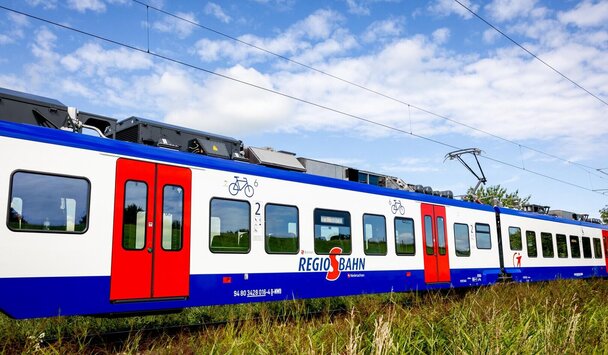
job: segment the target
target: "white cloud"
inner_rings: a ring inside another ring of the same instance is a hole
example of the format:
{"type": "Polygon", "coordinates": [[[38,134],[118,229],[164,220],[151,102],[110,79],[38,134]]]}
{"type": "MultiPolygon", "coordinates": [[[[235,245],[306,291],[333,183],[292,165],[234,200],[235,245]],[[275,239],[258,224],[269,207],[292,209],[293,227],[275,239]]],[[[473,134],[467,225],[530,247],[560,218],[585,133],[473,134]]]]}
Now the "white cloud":
{"type": "Polygon", "coordinates": [[[62,57],[60,61],[64,68],[70,72],[78,72],[82,75],[93,76],[91,75],[104,76],[110,72],[121,71],[125,72],[138,70],[149,69],[152,65],[152,61],[149,56],[139,52],[136,52],[123,48],[107,50],[97,43],[90,42],[85,44],[72,53],[62,57]]]}
{"type": "MultiPolygon", "coordinates": [[[[428,10],[432,13],[439,16],[448,16],[454,14],[462,17],[466,19],[470,19],[473,15],[467,10],[459,4],[451,0],[435,0],[428,6],[428,10]]],[[[460,0],[461,3],[472,10],[476,13],[479,7],[477,4],[473,4],[470,0],[460,0]]]]}
{"type": "Polygon", "coordinates": [[[560,12],[558,15],[558,19],[563,23],[568,24],[573,24],[580,27],[605,26],[608,22],[608,1],[600,1],[596,2],[589,0],[585,0],[580,3],[572,10],[564,12],[560,12]]]}
{"type": "Polygon", "coordinates": [[[488,11],[493,19],[500,22],[509,21],[519,16],[527,16],[534,7],[537,1],[538,0],[493,0],[492,2],[485,6],[485,10],[488,11]]]}
{"type": "Polygon", "coordinates": [[[208,2],[204,9],[205,13],[205,14],[214,16],[215,17],[222,22],[226,23],[230,23],[232,19],[224,11],[221,6],[215,3],[211,2],[208,2]]]}
{"type": "Polygon", "coordinates": [[[167,33],[175,33],[178,37],[183,39],[187,37],[193,32],[196,27],[193,23],[197,22],[195,15],[191,12],[186,13],[182,12],[177,12],[175,13],[178,18],[164,14],[162,20],[158,21],[152,23],[151,28],[160,32],[167,33]],[[181,20],[185,19],[189,21],[181,20]]]}
{"type": "Polygon", "coordinates": [[[495,30],[490,28],[484,31],[482,37],[484,43],[491,44],[495,43],[495,42],[501,35],[500,33],[495,30]]]}
{"type": "Polygon", "coordinates": [[[368,43],[373,42],[380,41],[398,36],[399,36],[403,33],[405,25],[405,20],[402,16],[398,18],[390,19],[380,21],[376,21],[369,25],[364,32],[362,36],[363,41],[368,43]]]}
{"type": "Polygon", "coordinates": [[[359,15],[368,15],[370,14],[370,10],[366,1],[358,0],[346,0],[346,1],[348,8],[349,13],[359,15]]]}
{"type": "Polygon", "coordinates": [[[68,7],[77,11],[83,13],[87,11],[99,12],[103,12],[106,10],[106,6],[103,0],[67,0],[68,7]]]}
{"type": "Polygon", "coordinates": [[[435,30],[432,34],[433,41],[438,44],[443,44],[447,42],[450,36],[450,30],[447,28],[442,28],[435,30]]]}
{"type": "MultiPolygon", "coordinates": [[[[307,58],[317,58],[330,53],[334,54],[356,45],[355,39],[338,26],[344,19],[337,13],[330,10],[318,10],[303,20],[295,23],[283,32],[272,38],[263,38],[252,35],[243,35],[238,39],[278,54],[292,56],[297,56],[308,50],[306,54],[307,58]]],[[[227,59],[233,62],[244,63],[250,63],[268,59],[269,55],[248,46],[228,40],[215,41],[207,39],[201,39],[195,45],[194,52],[205,62],[227,59]]]]}
{"type": "Polygon", "coordinates": [[[26,2],[31,6],[35,7],[40,6],[44,8],[45,9],[52,9],[56,8],[57,4],[57,0],[27,0],[26,2]]]}

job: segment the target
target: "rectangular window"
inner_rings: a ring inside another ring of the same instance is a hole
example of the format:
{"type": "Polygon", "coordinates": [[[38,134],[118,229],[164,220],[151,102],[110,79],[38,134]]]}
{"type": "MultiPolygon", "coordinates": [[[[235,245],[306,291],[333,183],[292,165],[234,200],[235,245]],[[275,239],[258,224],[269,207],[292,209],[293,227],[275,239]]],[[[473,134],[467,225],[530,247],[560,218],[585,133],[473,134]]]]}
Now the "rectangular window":
{"type": "Polygon", "coordinates": [[[602,249],[601,240],[598,238],[593,238],[593,240],[594,254],[595,258],[602,258],[602,249]]]}
{"type": "Polygon", "coordinates": [[[428,215],[424,217],[425,230],[424,228],[425,238],[426,254],[429,255],[434,255],[433,229],[432,221],[432,217],[428,215]]]}
{"type": "Polygon", "coordinates": [[[536,235],[534,231],[526,231],[526,235],[527,249],[528,257],[537,257],[538,255],[537,248],[536,235]]]}
{"type": "Polygon", "coordinates": [[[567,243],[567,239],[565,235],[560,234],[556,234],[557,250],[559,259],[560,258],[567,258],[568,256],[567,243]]]}
{"type": "Polygon", "coordinates": [[[456,256],[470,256],[470,249],[469,230],[469,226],[466,224],[454,223],[454,234],[455,242],[456,256]]]}
{"type": "Polygon", "coordinates": [[[290,206],[271,204],[265,205],[265,249],[267,253],[292,254],[297,254],[299,247],[299,224],[298,209],[294,206],[290,206]]]}
{"type": "Polygon", "coordinates": [[[570,245],[571,253],[573,258],[580,258],[581,256],[580,246],[579,237],[577,236],[570,235],[570,245]]]}
{"type": "Polygon", "coordinates": [[[182,249],[183,237],[183,189],[181,186],[167,185],[163,189],[163,208],[162,231],[162,246],[163,250],[172,251],[178,251],[182,249]]]}
{"type": "Polygon", "coordinates": [[[379,215],[363,214],[364,236],[364,252],[368,255],[387,255],[387,247],[386,226],[385,217],[379,215]]]}
{"type": "Polygon", "coordinates": [[[90,182],[83,178],[19,171],[13,174],[11,178],[11,192],[7,223],[8,228],[13,231],[19,231],[53,233],[68,233],[81,234],[85,232],[88,226],[89,208],[90,182]]]}
{"type": "Polygon", "coordinates": [[[135,181],[127,181],[125,184],[124,197],[122,247],[126,250],[140,250],[144,248],[146,243],[146,229],[148,194],[148,187],[145,182],[135,181]]]}
{"type": "Polygon", "coordinates": [[[414,227],[414,223],[413,219],[407,218],[402,218],[398,217],[394,219],[395,231],[396,255],[415,255],[415,244],[414,227]]]}
{"type": "Polygon", "coordinates": [[[591,258],[592,256],[591,245],[590,238],[588,237],[582,237],[583,253],[584,258],[591,258]]]}
{"type": "Polygon", "coordinates": [[[552,239],[553,239],[551,233],[541,232],[541,242],[543,257],[548,258],[553,258],[554,256],[554,251],[552,239]]]}
{"type": "Polygon", "coordinates": [[[314,246],[316,254],[329,254],[332,248],[337,247],[341,248],[343,254],[350,254],[352,249],[351,232],[351,225],[350,214],[347,212],[321,209],[314,209],[314,246]]]}
{"type": "Polygon", "coordinates": [[[438,249],[439,255],[446,255],[447,247],[446,249],[445,227],[444,222],[444,218],[442,217],[437,217],[436,219],[437,231],[438,245],[438,249]]]}
{"type": "Polygon", "coordinates": [[[492,246],[491,243],[490,226],[487,224],[475,223],[476,240],[476,244],[478,249],[491,249],[492,246]]]}
{"type": "Polygon", "coordinates": [[[522,246],[521,229],[518,227],[509,227],[508,232],[509,230],[509,234],[510,248],[511,250],[516,251],[514,250],[520,251],[522,250],[522,246]]]}
{"type": "Polygon", "coordinates": [[[250,206],[248,202],[244,201],[216,198],[212,198],[210,205],[210,249],[212,252],[225,253],[248,253],[250,249],[250,206]]]}

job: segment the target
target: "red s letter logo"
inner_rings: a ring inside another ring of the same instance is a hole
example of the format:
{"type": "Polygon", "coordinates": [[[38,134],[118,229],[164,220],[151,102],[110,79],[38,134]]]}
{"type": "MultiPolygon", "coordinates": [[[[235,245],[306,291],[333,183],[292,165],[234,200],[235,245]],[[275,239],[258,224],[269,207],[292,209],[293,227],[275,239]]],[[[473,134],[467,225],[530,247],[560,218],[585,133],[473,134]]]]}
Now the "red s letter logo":
{"type": "Polygon", "coordinates": [[[338,279],[340,275],[339,264],[338,260],[337,260],[336,256],[342,253],[342,249],[339,247],[334,247],[330,250],[330,254],[329,257],[331,266],[331,270],[327,272],[326,276],[326,280],[330,281],[334,281],[338,279]]]}

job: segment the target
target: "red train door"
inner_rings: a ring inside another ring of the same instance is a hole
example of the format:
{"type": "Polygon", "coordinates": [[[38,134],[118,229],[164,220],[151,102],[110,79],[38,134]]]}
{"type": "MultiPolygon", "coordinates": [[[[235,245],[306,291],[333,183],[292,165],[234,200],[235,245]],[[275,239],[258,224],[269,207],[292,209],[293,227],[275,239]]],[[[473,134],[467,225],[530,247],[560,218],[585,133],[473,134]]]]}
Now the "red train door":
{"type": "Polygon", "coordinates": [[[421,204],[424,253],[424,260],[425,282],[429,283],[442,282],[450,282],[450,276],[449,259],[447,241],[447,234],[445,212],[445,207],[441,206],[426,204],[421,204]]]}
{"type": "Polygon", "coordinates": [[[608,230],[603,230],[602,233],[604,241],[604,253],[606,265],[606,270],[608,273],[608,230]]]}
{"type": "Polygon", "coordinates": [[[189,169],[120,158],[117,162],[111,271],[110,301],[160,298],[186,298],[189,294],[191,173],[189,169]]]}

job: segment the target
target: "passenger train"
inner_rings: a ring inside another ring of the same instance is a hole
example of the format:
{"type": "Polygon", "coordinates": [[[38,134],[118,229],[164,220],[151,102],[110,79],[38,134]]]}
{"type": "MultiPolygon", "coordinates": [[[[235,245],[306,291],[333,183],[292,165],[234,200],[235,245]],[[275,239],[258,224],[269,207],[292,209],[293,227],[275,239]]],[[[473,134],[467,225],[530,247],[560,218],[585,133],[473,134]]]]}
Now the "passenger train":
{"type": "Polygon", "coordinates": [[[78,315],[135,314],[200,306],[491,285],[502,280],[529,282],[562,278],[606,277],[608,273],[608,225],[469,202],[451,198],[451,193],[419,193],[398,179],[307,159],[297,159],[293,154],[257,148],[245,149],[240,141],[132,117],[122,122],[72,109],[55,100],[0,88],[0,201],[5,201],[5,222],[0,227],[0,311],[16,319],[78,315]]]}

